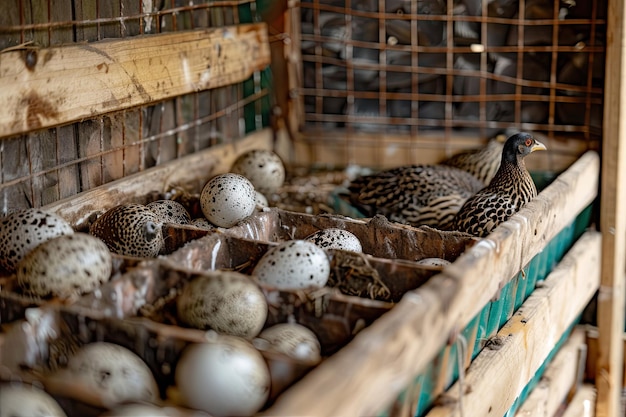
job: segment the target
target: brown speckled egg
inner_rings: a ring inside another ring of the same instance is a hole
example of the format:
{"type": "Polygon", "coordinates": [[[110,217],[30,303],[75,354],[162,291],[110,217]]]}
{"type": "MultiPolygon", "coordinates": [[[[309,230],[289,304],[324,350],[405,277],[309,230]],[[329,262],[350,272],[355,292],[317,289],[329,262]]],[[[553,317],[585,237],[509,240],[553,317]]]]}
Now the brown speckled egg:
{"type": "Polygon", "coordinates": [[[227,228],[232,227],[252,214],[256,207],[255,190],[251,182],[242,175],[230,173],[217,175],[209,180],[203,188],[200,198],[202,211],[205,217],[212,223],[218,226],[227,228]]]}
{"type": "Polygon", "coordinates": [[[337,249],[355,252],[362,252],[362,246],[357,236],[346,230],[335,228],[329,228],[327,229],[320,230],[312,234],[304,239],[314,243],[323,249],[337,249]]]}
{"type": "Polygon", "coordinates": [[[142,401],[155,402],[158,397],[158,387],[150,369],[139,356],[123,346],[105,342],[96,342],[82,346],[69,360],[67,370],[71,378],[82,385],[85,389],[98,394],[102,399],[105,406],[110,407],[128,401],[142,401]]]}
{"type": "Polygon", "coordinates": [[[267,342],[269,350],[271,350],[285,354],[296,359],[317,362],[321,361],[321,350],[320,343],[315,333],[305,326],[295,323],[279,323],[265,329],[259,334],[258,338],[267,342]]]}
{"type": "Polygon", "coordinates": [[[171,223],[185,225],[190,223],[191,219],[190,215],[182,204],[173,200],[158,200],[145,205],[158,216],[162,223],[171,223]]]}
{"type": "Polygon", "coordinates": [[[274,151],[258,149],[249,151],[239,156],[233,164],[230,171],[244,176],[250,180],[255,188],[263,193],[270,193],[276,191],[279,187],[283,185],[285,178],[285,167],[280,157],[274,151]]]}
{"type": "Polygon", "coordinates": [[[191,220],[190,224],[198,228],[206,230],[212,230],[216,229],[216,226],[209,222],[206,218],[201,217],[191,220]]]}
{"type": "Polygon", "coordinates": [[[186,285],[177,300],[178,317],[185,323],[190,326],[201,329],[212,329],[219,333],[242,337],[249,339],[259,334],[266,320],[268,308],[266,299],[260,288],[246,275],[233,271],[211,271],[205,275],[197,277],[186,285]]]}
{"type": "Polygon", "coordinates": [[[253,270],[253,274],[262,282],[278,289],[298,289],[310,287],[322,287],[327,283],[330,273],[330,262],[325,251],[313,243],[305,240],[289,240],[269,249],[261,258],[253,270]]]}
{"type": "Polygon", "coordinates": [[[90,227],[90,234],[102,239],[111,251],[117,254],[136,257],[156,257],[163,246],[162,223],[156,214],[143,205],[130,203],[113,207],[100,216],[90,227]]]}
{"type": "Polygon", "coordinates": [[[183,352],[176,366],[175,379],[183,404],[187,407],[204,411],[214,416],[252,416],[265,404],[269,395],[271,381],[268,366],[260,352],[244,339],[230,336],[221,336],[214,342],[198,343],[188,346],[183,352]]]}
{"type": "Polygon", "coordinates": [[[0,265],[8,271],[13,272],[21,259],[30,251],[40,244],[50,239],[63,235],[68,235],[75,232],[66,220],[57,215],[38,209],[25,209],[0,218],[0,265]]]}
{"type": "Polygon", "coordinates": [[[24,384],[2,384],[0,387],[0,417],[33,417],[37,416],[56,417],[66,417],[65,413],[58,403],[47,393],[37,388],[24,384]]]}
{"type": "Polygon", "coordinates": [[[61,236],[42,243],[24,257],[17,267],[17,280],[21,288],[27,293],[43,297],[50,295],[63,297],[90,292],[109,280],[112,268],[112,261],[110,252],[106,245],[98,238],[85,233],[73,233],[75,234],[61,236]]]}

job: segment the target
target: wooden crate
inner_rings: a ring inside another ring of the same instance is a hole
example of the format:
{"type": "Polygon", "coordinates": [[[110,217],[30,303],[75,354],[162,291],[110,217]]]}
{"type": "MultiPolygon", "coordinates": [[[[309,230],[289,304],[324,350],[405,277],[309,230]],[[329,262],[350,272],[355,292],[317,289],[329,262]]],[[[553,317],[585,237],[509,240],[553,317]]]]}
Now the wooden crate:
{"type": "MultiPolygon", "coordinates": [[[[536,381],[598,284],[599,236],[590,232],[570,249],[588,222],[583,219],[597,194],[600,161],[595,151],[605,137],[596,118],[604,90],[590,71],[578,86],[561,82],[555,71],[559,54],[585,53],[589,63],[615,60],[614,37],[603,44],[600,35],[584,45],[564,46],[556,43],[540,48],[516,45],[502,51],[488,45],[477,53],[469,46],[406,46],[411,56],[432,52],[446,55],[446,66],[438,72],[450,83],[457,75],[480,78],[480,94],[456,99],[449,91],[427,95],[428,101],[444,104],[445,116],[438,119],[419,117],[419,106],[411,106],[410,117],[387,116],[386,107],[395,100],[420,101],[420,91],[360,91],[353,83],[340,92],[316,84],[312,87],[303,84],[303,64],[312,62],[317,69],[329,64],[353,70],[401,71],[416,80],[428,73],[414,61],[405,69],[385,66],[362,67],[360,61],[327,61],[323,54],[302,55],[301,42],[329,41],[319,32],[305,33],[301,27],[302,9],[384,21],[399,19],[415,28],[424,21],[414,3],[406,13],[391,15],[317,1],[291,3],[286,11],[251,1],[180,5],[166,2],[160,10],[145,9],[141,1],[123,0],[95,8],[91,1],[68,1],[58,8],[43,1],[17,0],[0,22],[7,29],[0,42],[7,50],[0,55],[0,85],[17,111],[4,113],[1,154],[3,211],[40,205],[67,218],[77,229],[86,226],[96,213],[124,201],[145,202],[178,186],[198,187],[212,174],[226,171],[236,156],[252,148],[275,149],[293,166],[358,164],[377,168],[416,162],[435,162],[457,150],[483,143],[493,130],[513,126],[537,132],[551,150],[528,161],[534,172],[561,174],[525,209],[422,286],[407,293],[397,304],[282,395],[262,414],[271,415],[406,415],[429,410],[435,397],[450,388],[431,415],[454,415],[462,403],[466,412],[513,412],[536,381]],[[497,79],[514,85],[513,94],[486,95],[491,73],[486,66],[488,53],[511,52],[522,58],[526,53],[548,53],[554,63],[549,80],[528,83],[523,75],[497,79]],[[547,121],[536,123],[522,120],[522,104],[528,101],[545,101],[548,105],[547,121]],[[493,359],[495,364],[516,363],[504,374],[512,383],[489,389],[489,401],[479,401],[498,365],[484,365],[493,359]],[[470,73],[454,71],[452,57],[459,52],[480,54],[479,69],[470,73]],[[499,100],[514,102],[513,121],[489,120],[487,106],[499,100]],[[478,101],[479,118],[471,122],[454,120],[453,106],[466,101],[478,101]],[[565,103],[584,107],[583,123],[557,121],[558,108],[565,103]],[[349,104],[347,114],[329,115],[321,111],[324,97],[344,97],[349,104]],[[377,100],[378,115],[361,116],[354,105],[356,99],[377,100]],[[504,346],[500,349],[481,349],[487,336],[504,346]],[[285,131],[263,130],[274,116],[285,131]],[[85,88],[83,79],[95,80],[107,88],[85,88]],[[565,290],[575,302],[557,300],[556,292],[565,290]],[[545,320],[555,320],[557,328],[546,336],[545,320]],[[477,391],[455,395],[469,381],[477,391]],[[533,97],[523,89],[529,86],[545,90],[533,97]],[[460,349],[459,334],[472,343],[468,349],[460,349]],[[306,110],[306,97],[314,98],[314,111],[306,110]],[[546,279],[545,287],[533,292],[536,281],[546,279]],[[488,331],[480,326],[495,311],[488,331]],[[382,126],[383,130],[363,131],[365,125],[382,126]],[[268,88],[270,56],[274,83],[268,88]],[[466,378],[453,386],[458,373],[466,378]],[[43,74],[53,74],[51,86],[43,74]],[[278,105],[270,112],[270,100],[278,105]],[[564,254],[564,261],[551,271],[564,254]],[[429,368],[436,359],[440,366],[429,368]]],[[[515,17],[494,19],[486,15],[470,18],[455,17],[449,0],[446,12],[435,16],[451,34],[454,21],[481,23],[486,36],[488,25],[507,23],[523,31],[536,26],[582,25],[595,34],[607,32],[618,17],[603,13],[602,2],[592,2],[591,13],[564,24],[555,13],[539,21],[515,17]]],[[[385,41],[347,40],[348,49],[374,47],[383,55],[394,46],[385,41]]],[[[605,133],[619,131],[605,119],[605,133]]],[[[615,74],[605,80],[610,87],[619,77],[615,74]]],[[[616,110],[607,105],[607,115],[616,110]]]]}

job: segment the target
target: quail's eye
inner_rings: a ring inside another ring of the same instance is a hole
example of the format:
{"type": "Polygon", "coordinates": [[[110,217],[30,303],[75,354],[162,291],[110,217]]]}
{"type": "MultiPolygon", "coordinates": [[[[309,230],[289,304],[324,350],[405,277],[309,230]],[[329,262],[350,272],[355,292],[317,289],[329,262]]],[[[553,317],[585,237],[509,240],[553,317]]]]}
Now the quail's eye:
{"type": "Polygon", "coordinates": [[[525,144],[528,148],[529,145],[530,147],[532,143],[532,139],[527,139],[525,142],[525,144]]]}

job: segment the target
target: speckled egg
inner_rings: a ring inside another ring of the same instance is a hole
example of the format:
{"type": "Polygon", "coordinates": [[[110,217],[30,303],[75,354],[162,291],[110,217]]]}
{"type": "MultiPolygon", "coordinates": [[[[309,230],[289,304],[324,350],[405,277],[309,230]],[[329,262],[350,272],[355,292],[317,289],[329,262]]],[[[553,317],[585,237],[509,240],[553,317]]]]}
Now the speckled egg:
{"type": "Polygon", "coordinates": [[[68,222],[59,216],[39,209],[25,209],[0,218],[0,265],[8,271],[13,272],[21,259],[30,251],[40,244],[50,239],[63,235],[68,235],[74,233],[74,231],[68,222]]]}
{"type": "Polygon", "coordinates": [[[451,262],[441,258],[433,257],[429,257],[431,258],[424,258],[420,260],[419,259],[416,263],[420,265],[431,266],[446,266],[451,264],[451,262]]]}
{"type": "Polygon", "coordinates": [[[212,230],[216,229],[216,226],[209,222],[206,218],[201,217],[191,220],[190,225],[194,226],[201,229],[208,230],[212,230]]]}
{"type": "Polygon", "coordinates": [[[172,200],[157,200],[146,205],[147,208],[154,212],[162,223],[169,223],[185,225],[191,223],[191,216],[184,206],[179,202],[172,200]]]}
{"type": "Polygon", "coordinates": [[[88,390],[95,392],[101,397],[105,405],[109,407],[128,401],[142,401],[155,402],[158,398],[158,388],[155,380],[150,370],[140,357],[128,349],[119,345],[105,342],[95,342],[81,347],[68,361],[69,376],[88,390]]]}
{"type": "Polygon", "coordinates": [[[322,287],[328,282],[330,271],[330,262],[324,250],[311,242],[303,240],[289,240],[269,249],[261,258],[253,270],[253,275],[257,276],[260,281],[270,286],[280,289],[298,289],[310,287],[322,287]]]}
{"type": "Polygon", "coordinates": [[[257,191],[255,191],[255,200],[257,208],[262,208],[269,207],[269,204],[268,200],[265,195],[257,191]]]}
{"type": "Polygon", "coordinates": [[[268,350],[276,351],[296,359],[317,362],[321,361],[321,350],[320,343],[315,333],[305,326],[295,323],[279,323],[265,329],[259,334],[258,338],[264,340],[268,345],[268,350]]]}
{"type": "Polygon", "coordinates": [[[156,214],[143,205],[130,203],[113,207],[101,215],[90,227],[90,233],[103,240],[111,251],[117,254],[136,257],[156,257],[163,246],[162,223],[156,214]]]}
{"type": "Polygon", "coordinates": [[[42,243],[24,257],[17,267],[17,280],[19,285],[26,293],[44,297],[50,295],[62,297],[91,292],[109,280],[112,268],[112,258],[108,248],[99,238],[85,233],[76,233],[69,235],[64,235],[42,243]]]}
{"type": "Polygon", "coordinates": [[[200,198],[202,211],[206,218],[212,223],[218,226],[227,228],[232,227],[252,214],[256,208],[255,189],[251,182],[245,177],[241,175],[232,173],[227,173],[218,175],[209,180],[203,189],[200,198]]]}
{"type": "Polygon", "coordinates": [[[269,150],[264,150],[258,149],[249,151],[241,155],[236,159],[231,168],[230,172],[241,174],[250,180],[255,188],[263,193],[273,192],[283,185],[285,178],[285,167],[280,157],[275,153],[269,150]]]}
{"type": "Polygon", "coordinates": [[[214,271],[198,277],[186,284],[177,300],[177,307],[178,317],[187,325],[201,329],[212,329],[219,333],[242,337],[249,339],[259,334],[266,320],[268,308],[265,296],[261,290],[248,276],[234,271],[214,271]]]}
{"type": "Polygon", "coordinates": [[[21,384],[2,384],[0,387],[0,417],[34,417],[38,416],[55,417],[66,417],[65,413],[58,403],[48,394],[42,390],[36,388],[29,385],[21,384]]]}
{"type": "Polygon", "coordinates": [[[306,237],[306,240],[313,242],[322,249],[337,249],[355,252],[362,252],[362,246],[360,241],[356,235],[346,230],[335,228],[330,228],[326,229],[320,230],[306,237]]]}
{"type": "Polygon", "coordinates": [[[191,345],[186,348],[176,366],[175,379],[184,405],[191,408],[202,410],[217,417],[222,416],[249,416],[254,414],[266,403],[270,390],[270,375],[268,367],[260,352],[253,347],[250,343],[240,338],[229,336],[221,336],[218,341],[191,345]]]}

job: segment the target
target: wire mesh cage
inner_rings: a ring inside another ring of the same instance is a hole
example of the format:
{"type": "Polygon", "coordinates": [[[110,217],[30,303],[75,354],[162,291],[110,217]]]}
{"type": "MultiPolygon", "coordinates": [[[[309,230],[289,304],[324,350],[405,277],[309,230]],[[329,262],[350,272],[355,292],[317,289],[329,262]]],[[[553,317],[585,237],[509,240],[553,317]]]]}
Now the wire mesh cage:
{"type": "MultiPolygon", "coordinates": [[[[159,100],[145,98],[143,104],[108,112],[47,128],[41,123],[48,117],[55,116],[56,102],[47,103],[25,87],[20,102],[28,108],[27,120],[28,132],[7,136],[0,141],[0,210],[4,213],[21,208],[42,206],[215,145],[233,141],[268,124],[269,94],[269,71],[261,69],[244,81],[159,100]]],[[[113,39],[133,39],[168,33],[217,28],[260,21],[256,1],[246,0],[204,2],[143,0],[91,1],[12,0],[3,3],[0,17],[0,63],[8,63],[7,53],[20,51],[25,63],[37,64],[37,53],[43,49],[74,45],[82,46],[113,39]]],[[[63,84],[75,82],[90,83],[83,79],[54,80],[62,91],[63,84]]],[[[105,89],[95,80],[89,88],[105,89]]]]}
{"type": "Polygon", "coordinates": [[[488,138],[513,128],[541,133],[551,138],[565,137],[579,140],[583,147],[593,148],[601,136],[606,30],[606,2],[594,0],[569,1],[553,0],[522,1],[427,0],[414,2],[405,0],[308,0],[299,2],[292,19],[294,41],[292,67],[295,80],[291,90],[295,116],[291,120],[292,129],[307,143],[320,142],[329,145],[344,137],[349,161],[361,146],[370,146],[384,135],[405,138],[392,140],[386,144],[404,147],[409,153],[416,147],[449,146],[451,137],[488,138]]]}

